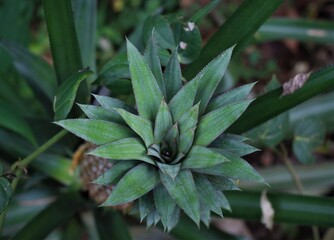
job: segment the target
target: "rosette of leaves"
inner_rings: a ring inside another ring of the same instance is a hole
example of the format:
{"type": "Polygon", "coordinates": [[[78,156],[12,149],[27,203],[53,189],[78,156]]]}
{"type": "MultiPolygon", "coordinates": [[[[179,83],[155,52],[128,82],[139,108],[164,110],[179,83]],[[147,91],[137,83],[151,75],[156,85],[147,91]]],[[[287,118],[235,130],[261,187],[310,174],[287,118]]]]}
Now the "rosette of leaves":
{"type": "Polygon", "coordinates": [[[128,40],[127,51],[131,78],[136,104],[136,108],[127,105],[120,100],[104,96],[93,95],[101,106],[79,105],[89,119],[67,119],[56,123],[80,137],[99,146],[88,154],[109,159],[114,165],[94,182],[97,184],[116,185],[102,206],[114,206],[134,201],[142,220],[146,218],[148,227],[161,221],[166,230],[171,230],[177,223],[182,210],[188,216],[198,225],[202,222],[209,226],[211,212],[223,216],[221,208],[230,209],[223,191],[237,189],[236,180],[248,180],[263,181],[262,177],[245,161],[241,157],[256,150],[243,142],[246,138],[223,133],[245,110],[251,101],[246,98],[254,84],[249,84],[220,95],[215,96],[215,91],[227,68],[233,49],[231,48],[221,54],[210,63],[191,80],[184,84],[176,50],[172,55],[166,68],[162,71],[154,38],[151,38],[143,56],[128,40]]]}

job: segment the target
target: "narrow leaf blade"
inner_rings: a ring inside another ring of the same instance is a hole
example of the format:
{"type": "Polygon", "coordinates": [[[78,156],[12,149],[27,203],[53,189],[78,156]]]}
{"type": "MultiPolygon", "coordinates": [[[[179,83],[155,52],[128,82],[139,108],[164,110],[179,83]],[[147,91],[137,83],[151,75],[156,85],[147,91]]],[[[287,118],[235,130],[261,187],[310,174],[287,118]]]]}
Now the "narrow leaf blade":
{"type": "Polygon", "coordinates": [[[160,183],[159,173],[153,167],[146,164],[147,163],[142,163],[132,169],[127,173],[125,175],[119,182],[116,186],[112,193],[108,198],[103,204],[103,206],[113,206],[122,204],[130,202],[142,196],[152,190],[156,186],[160,183]]]}
{"type": "Polygon", "coordinates": [[[188,170],[182,170],[178,175],[174,181],[168,176],[162,173],[160,173],[161,180],[163,184],[171,196],[179,206],[197,225],[199,225],[200,217],[200,210],[199,199],[197,191],[191,172],[188,170]]]}
{"type": "Polygon", "coordinates": [[[81,82],[93,73],[94,72],[92,72],[88,70],[83,70],[85,71],[80,71],[72,76],[62,84],[60,86],[57,92],[54,102],[55,120],[60,120],[66,118],[70,111],[73,105],[74,101],[76,97],[77,91],[81,82]]]}
{"type": "Polygon", "coordinates": [[[195,144],[198,145],[207,146],[213,141],[229,127],[245,110],[247,108],[251,101],[243,101],[241,102],[229,104],[209,113],[203,117],[200,121],[196,132],[195,139],[195,144]]]}
{"type": "Polygon", "coordinates": [[[128,128],[124,126],[119,124],[106,121],[91,119],[69,119],[67,120],[63,120],[55,123],[58,125],[66,129],[79,137],[84,139],[89,142],[100,145],[115,141],[119,139],[126,138],[134,136],[134,133],[128,128]]]}
{"type": "Polygon", "coordinates": [[[129,64],[130,71],[133,87],[133,89],[139,114],[141,116],[152,121],[154,120],[159,108],[160,103],[163,98],[163,96],[161,92],[154,76],[150,70],[142,55],[139,52],[128,40],[127,42],[127,48],[129,64]]]}

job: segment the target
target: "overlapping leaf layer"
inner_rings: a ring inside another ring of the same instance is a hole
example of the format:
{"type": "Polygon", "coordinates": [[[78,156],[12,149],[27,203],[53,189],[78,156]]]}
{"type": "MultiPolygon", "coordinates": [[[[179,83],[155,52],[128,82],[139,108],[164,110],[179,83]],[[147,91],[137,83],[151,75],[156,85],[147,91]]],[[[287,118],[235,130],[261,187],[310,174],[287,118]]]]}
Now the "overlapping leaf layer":
{"type": "Polygon", "coordinates": [[[156,43],[153,35],[143,56],[131,43],[127,41],[127,52],[133,90],[136,101],[136,108],[132,108],[119,100],[103,96],[94,96],[101,106],[79,105],[89,119],[68,119],[56,123],[82,138],[100,146],[88,154],[109,159],[116,164],[96,180],[97,184],[115,185],[114,190],[103,204],[105,206],[112,206],[135,201],[135,207],[139,212],[141,219],[146,219],[149,226],[161,221],[167,231],[171,230],[177,223],[182,210],[199,226],[200,221],[209,226],[211,211],[222,216],[222,208],[231,209],[223,191],[237,189],[236,180],[264,181],[262,177],[245,161],[240,157],[257,150],[243,142],[246,138],[223,133],[245,110],[251,101],[246,99],[253,85],[247,85],[217,96],[214,93],[224,74],[230,60],[233,48],[227,50],[212,61],[190,81],[184,83],[181,74],[177,54],[173,53],[164,73],[160,65],[156,43]]]}

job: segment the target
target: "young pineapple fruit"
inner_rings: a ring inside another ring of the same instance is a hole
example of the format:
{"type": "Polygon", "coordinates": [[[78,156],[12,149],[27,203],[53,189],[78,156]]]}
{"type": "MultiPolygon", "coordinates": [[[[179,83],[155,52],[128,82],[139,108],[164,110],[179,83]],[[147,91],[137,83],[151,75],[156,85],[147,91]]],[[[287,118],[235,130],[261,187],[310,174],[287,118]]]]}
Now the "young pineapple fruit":
{"type": "Polygon", "coordinates": [[[137,108],[132,107],[119,100],[104,96],[94,96],[101,106],[79,105],[89,119],[73,119],[58,121],[59,125],[87,141],[100,146],[88,154],[108,159],[114,166],[95,180],[95,184],[116,185],[102,206],[114,206],[134,201],[142,220],[146,218],[148,227],[161,221],[166,230],[171,230],[177,223],[181,212],[185,212],[198,226],[200,221],[209,226],[211,211],[223,217],[222,208],[230,210],[229,204],[224,195],[224,191],[238,189],[236,182],[240,180],[264,181],[262,177],[247,163],[241,157],[252,152],[256,149],[244,143],[244,137],[223,133],[245,110],[251,101],[246,98],[254,84],[249,84],[215,97],[215,91],[225,72],[231,56],[233,48],[229,49],[214,59],[196,76],[184,85],[176,51],[172,55],[163,73],[161,67],[154,39],[152,36],[143,57],[139,52],[128,40],[127,50],[130,74],[137,108]]]}

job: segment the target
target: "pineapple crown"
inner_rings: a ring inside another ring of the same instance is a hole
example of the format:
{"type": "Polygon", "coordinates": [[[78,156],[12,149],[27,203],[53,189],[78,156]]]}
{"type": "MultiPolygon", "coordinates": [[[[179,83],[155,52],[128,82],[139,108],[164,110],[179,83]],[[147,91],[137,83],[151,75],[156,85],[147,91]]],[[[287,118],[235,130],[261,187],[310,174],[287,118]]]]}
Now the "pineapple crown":
{"type": "Polygon", "coordinates": [[[218,56],[211,62],[196,76],[185,84],[183,82],[177,51],[172,54],[164,71],[161,67],[156,44],[153,35],[143,57],[131,42],[127,41],[127,50],[130,74],[137,110],[121,101],[110,97],[94,95],[101,106],[79,105],[89,119],[68,119],[57,122],[57,124],[84,139],[99,146],[88,154],[109,159],[115,165],[94,181],[96,184],[115,185],[113,190],[102,206],[113,206],[135,201],[141,220],[146,218],[148,227],[161,221],[166,231],[171,230],[177,223],[182,209],[198,226],[200,221],[209,226],[211,211],[223,217],[222,208],[230,210],[229,204],[224,195],[224,191],[238,189],[234,180],[264,181],[262,177],[245,161],[241,157],[257,150],[243,142],[245,137],[223,133],[245,110],[251,101],[246,99],[254,84],[249,84],[220,95],[214,93],[225,72],[231,57],[233,47],[218,56]]]}

